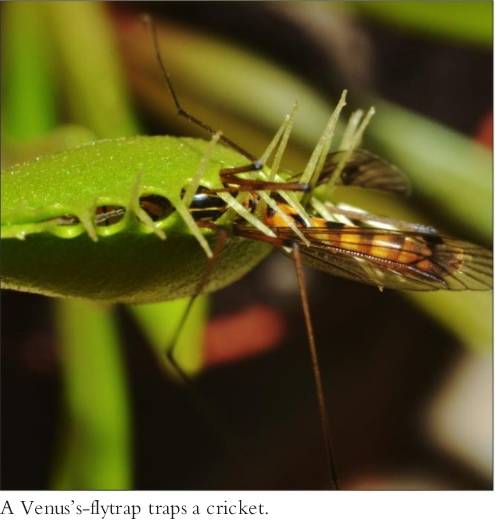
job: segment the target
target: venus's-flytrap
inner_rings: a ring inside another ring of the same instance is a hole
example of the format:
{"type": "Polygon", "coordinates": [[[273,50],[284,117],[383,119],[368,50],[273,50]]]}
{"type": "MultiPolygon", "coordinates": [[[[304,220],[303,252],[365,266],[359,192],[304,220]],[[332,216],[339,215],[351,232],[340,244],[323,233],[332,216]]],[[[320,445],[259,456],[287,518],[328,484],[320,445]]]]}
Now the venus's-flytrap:
{"type": "MultiPolygon", "coordinates": [[[[247,160],[237,152],[216,143],[217,135],[211,141],[167,136],[109,139],[96,141],[68,150],[15,165],[4,170],[2,180],[1,233],[3,246],[2,287],[54,296],[80,297],[115,302],[149,302],[191,295],[211,250],[209,244],[213,232],[199,229],[187,211],[197,188],[221,189],[219,170],[244,165],[247,160]]],[[[228,243],[206,289],[213,290],[230,283],[244,274],[268,252],[267,246],[233,237],[228,243]]],[[[279,172],[281,157],[287,143],[294,117],[292,109],[260,160],[263,164],[275,153],[275,168],[247,174],[252,179],[283,181],[287,175],[279,172]]],[[[244,208],[241,194],[219,193],[230,209],[219,221],[225,227],[236,219],[243,219],[268,236],[275,235],[256,215],[244,208]]],[[[281,191],[284,200],[297,210],[300,206],[294,193],[281,191]]],[[[264,203],[281,213],[266,191],[261,195],[264,203]]],[[[317,147],[329,141],[328,128],[317,147]]],[[[302,234],[287,217],[286,223],[297,234],[302,234]]],[[[334,113],[329,126],[334,126],[337,120],[334,113]]],[[[317,169],[314,158],[311,170],[317,169]]]]}

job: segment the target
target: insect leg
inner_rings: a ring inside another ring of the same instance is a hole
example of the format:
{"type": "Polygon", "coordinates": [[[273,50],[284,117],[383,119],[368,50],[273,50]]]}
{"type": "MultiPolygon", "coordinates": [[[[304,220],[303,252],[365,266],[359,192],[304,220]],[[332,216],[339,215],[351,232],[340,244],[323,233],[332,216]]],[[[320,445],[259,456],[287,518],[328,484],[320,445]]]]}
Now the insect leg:
{"type": "MultiPolygon", "coordinates": [[[[339,490],[339,483],[335,463],[335,458],[331,440],[328,415],[321,374],[317,354],[314,334],[310,312],[305,282],[300,251],[297,242],[293,242],[290,246],[293,254],[300,293],[303,309],[310,353],[311,362],[315,383],[322,434],[324,441],[328,472],[329,488],[339,490]]],[[[254,240],[258,240],[272,244],[275,247],[284,247],[286,242],[283,237],[272,237],[261,234],[249,227],[238,224],[233,227],[235,235],[254,240]]]]}
{"type": "MultiPolygon", "coordinates": [[[[272,183],[265,181],[255,181],[238,178],[236,174],[262,170],[264,162],[256,159],[255,156],[224,135],[220,135],[219,140],[240,153],[252,162],[247,165],[237,168],[221,170],[220,174],[225,184],[236,184],[235,188],[227,186],[220,190],[212,190],[212,194],[219,191],[228,192],[279,189],[285,189],[293,191],[306,191],[308,187],[297,183],[272,183]]],[[[203,129],[213,136],[218,132],[183,108],[176,92],[160,51],[156,26],[152,19],[149,15],[143,15],[143,22],[150,28],[154,50],[166,84],[176,108],[177,114],[203,129]]]]}
{"type": "Polygon", "coordinates": [[[177,362],[174,354],[180,334],[192,308],[197,298],[201,293],[205,287],[223,249],[226,241],[228,237],[228,233],[226,229],[213,223],[207,222],[202,222],[198,224],[201,227],[208,227],[217,231],[217,236],[212,257],[208,259],[206,267],[202,274],[194,293],[190,299],[165,352],[166,357],[184,383],[191,384],[191,380],[177,362]]]}
{"type": "Polygon", "coordinates": [[[213,252],[213,256],[208,258],[207,265],[199,281],[193,296],[190,298],[176,329],[164,353],[166,359],[175,372],[185,389],[189,392],[191,399],[197,410],[201,415],[212,432],[216,437],[222,439],[225,447],[229,450],[239,444],[230,431],[224,425],[225,421],[220,417],[214,406],[198,392],[195,383],[191,378],[183,369],[178,362],[175,355],[175,350],[182,330],[186,322],[192,308],[196,300],[206,285],[211,274],[223,249],[228,236],[227,230],[212,223],[200,223],[200,227],[208,227],[217,231],[217,237],[213,252]]]}
{"type": "MultiPolygon", "coordinates": [[[[216,130],[211,127],[184,109],[180,102],[168,72],[165,66],[160,50],[157,31],[155,23],[149,15],[143,15],[143,22],[150,28],[153,45],[157,59],[168,89],[171,95],[176,108],[177,114],[206,131],[211,135],[215,134],[216,130]]],[[[255,161],[255,157],[240,146],[227,137],[223,135],[220,137],[220,141],[237,151],[251,161],[255,161]]]]}
{"type": "Polygon", "coordinates": [[[232,192],[266,190],[307,191],[308,185],[296,182],[283,182],[276,179],[282,156],[287,144],[292,129],[295,113],[297,109],[297,103],[295,103],[291,111],[286,115],[282,124],[262,155],[258,160],[248,164],[237,167],[227,168],[220,170],[220,177],[224,188],[211,191],[216,193],[224,191],[232,192]],[[239,176],[239,174],[253,172],[261,172],[266,163],[276,149],[271,172],[262,179],[245,179],[239,176]]]}
{"type": "Polygon", "coordinates": [[[304,276],[301,257],[298,244],[294,243],[292,247],[301,299],[307,332],[312,368],[315,382],[322,434],[324,439],[330,488],[338,490],[339,484],[336,470],[334,453],[331,440],[328,415],[321,374],[319,365],[313,328],[310,313],[308,300],[304,276]]]}
{"type": "Polygon", "coordinates": [[[244,166],[224,169],[220,170],[220,176],[222,181],[226,186],[225,188],[209,190],[213,193],[226,192],[234,192],[249,191],[264,190],[268,191],[275,190],[283,190],[307,192],[309,188],[308,184],[293,182],[285,182],[267,181],[256,179],[245,179],[238,177],[238,174],[261,170],[264,164],[258,163],[253,163],[244,166]]]}

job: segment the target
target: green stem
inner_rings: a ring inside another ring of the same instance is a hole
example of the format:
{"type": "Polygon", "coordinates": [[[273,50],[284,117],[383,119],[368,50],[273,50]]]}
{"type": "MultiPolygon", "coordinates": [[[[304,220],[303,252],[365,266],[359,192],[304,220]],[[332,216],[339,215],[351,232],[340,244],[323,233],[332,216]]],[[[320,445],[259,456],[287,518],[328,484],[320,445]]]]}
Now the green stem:
{"type": "Polygon", "coordinates": [[[128,98],[110,25],[103,4],[99,2],[55,2],[46,4],[56,41],[66,94],[74,121],[91,129],[99,137],[106,138],[136,135],[138,130],[128,98]]]}
{"type": "MultiPolygon", "coordinates": [[[[55,486],[88,489],[119,489],[132,487],[131,423],[125,375],[123,370],[118,339],[111,310],[99,308],[88,302],[63,301],[57,304],[57,322],[64,351],[67,407],[70,419],[67,432],[65,458],[55,479],[55,486]]],[[[91,129],[98,137],[111,137],[137,134],[137,128],[127,100],[123,78],[120,71],[109,25],[103,5],[97,2],[59,2],[43,4],[53,30],[56,49],[59,55],[59,75],[64,84],[66,97],[72,112],[72,121],[91,129]]]]}
{"type": "Polygon", "coordinates": [[[97,489],[115,489],[128,488],[132,480],[132,469],[129,454],[130,440],[128,398],[124,382],[124,372],[121,359],[120,344],[112,311],[86,302],[72,300],[56,301],[56,314],[58,331],[63,350],[64,375],[68,413],[66,453],[61,462],[54,483],[56,488],[97,489]]]}
{"type": "Polygon", "coordinates": [[[4,141],[25,141],[42,135],[56,125],[56,115],[54,85],[52,73],[51,49],[46,36],[46,20],[41,6],[34,3],[8,2],[2,8],[2,22],[3,44],[2,51],[4,76],[2,94],[2,132],[4,141]]]}
{"type": "Polygon", "coordinates": [[[460,1],[396,2],[355,2],[354,7],[362,13],[383,23],[387,23],[396,28],[401,28],[410,32],[421,33],[433,37],[440,37],[478,45],[488,48],[492,47],[492,1],[471,1],[465,2],[460,1]]]}

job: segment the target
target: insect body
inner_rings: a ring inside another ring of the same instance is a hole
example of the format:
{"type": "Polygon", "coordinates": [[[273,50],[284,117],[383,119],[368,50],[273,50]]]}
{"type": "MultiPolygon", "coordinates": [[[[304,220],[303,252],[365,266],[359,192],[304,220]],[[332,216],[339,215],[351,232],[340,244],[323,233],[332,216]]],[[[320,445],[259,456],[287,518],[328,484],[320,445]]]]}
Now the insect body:
{"type": "MultiPolygon", "coordinates": [[[[491,288],[492,266],[492,254],[484,248],[440,234],[437,230],[429,226],[414,224],[330,205],[328,209],[332,219],[311,215],[308,222],[293,208],[276,196],[277,211],[268,207],[262,221],[275,232],[276,238],[269,237],[242,223],[234,224],[234,234],[250,239],[264,241],[276,246],[290,250],[293,243],[298,241],[304,263],[328,273],[382,288],[405,290],[485,290],[491,288]],[[308,242],[304,243],[287,225],[288,216],[299,229],[308,242]]],[[[346,179],[346,184],[360,186],[367,185],[401,193],[408,192],[408,184],[401,172],[383,161],[363,150],[358,150],[344,169],[342,179],[346,179]]],[[[194,218],[200,220],[217,220],[226,209],[226,204],[216,196],[200,193],[194,197],[191,209],[194,218]]],[[[251,194],[246,203],[247,208],[254,213],[260,201],[259,196],[251,194]]],[[[331,167],[340,153],[333,153],[327,159],[327,172],[331,173],[331,167]]]]}
{"type": "MultiPolygon", "coordinates": [[[[311,227],[301,228],[310,245],[300,244],[303,261],[311,266],[329,273],[363,283],[400,290],[483,290],[491,288],[492,266],[491,253],[483,248],[439,234],[436,230],[423,231],[424,226],[403,223],[389,219],[386,227],[370,227],[368,221],[376,221],[374,215],[366,214],[349,225],[316,217],[311,217],[311,227]]],[[[282,225],[278,217],[274,215],[268,217],[268,223],[276,227],[277,241],[271,243],[279,245],[290,244],[292,240],[298,240],[290,229],[282,225]]],[[[253,236],[253,232],[240,226],[236,231],[243,236],[253,236]]],[[[340,214],[339,207],[336,214],[340,214]]]]}

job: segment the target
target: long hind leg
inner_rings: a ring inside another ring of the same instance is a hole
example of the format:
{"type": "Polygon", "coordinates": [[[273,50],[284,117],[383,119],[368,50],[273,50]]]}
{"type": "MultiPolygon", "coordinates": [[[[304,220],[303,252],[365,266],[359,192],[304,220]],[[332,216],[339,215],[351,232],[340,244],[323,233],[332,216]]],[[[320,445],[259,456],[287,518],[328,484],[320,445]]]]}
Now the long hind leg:
{"type": "Polygon", "coordinates": [[[180,336],[198,296],[202,293],[208,282],[228,239],[228,233],[225,229],[210,223],[199,226],[202,227],[208,227],[215,230],[217,234],[212,257],[208,258],[206,267],[199,281],[193,294],[189,300],[186,307],[168,344],[164,351],[164,355],[166,360],[173,369],[177,377],[184,387],[189,393],[192,401],[196,409],[215,436],[222,439],[225,448],[229,450],[235,449],[238,444],[238,440],[234,438],[229,429],[225,425],[225,419],[220,416],[216,407],[198,391],[195,382],[182,367],[177,358],[177,348],[180,336]]]}
{"type": "Polygon", "coordinates": [[[331,439],[329,421],[328,409],[326,401],[321,373],[319,364],[313,327],[310,312],[302,263],[298,244],[296,242],[292,248],[300,294],[308,340],[311,363],[314,379],[322,433],[325,449],[330,489],[339,490],[339,483],[336,469],[334,452],[331,439]]]}
{"type": "Polygon", "coordinates": [[[195,302],[206,286],[212,273],[225,246],[228,236],[228,232],[223,228],[212,223],[200,223],[199,227],[207,227],[215,230],[217,234],[212,257],[208,259],[206,267],[201,276],[193,294],[189,300],[185,309],[179,321],[175,331],[164,353],[167,359],[174,368],[183,382],[187,384],[191,384],[191,379],[178,363],[176,357],[176,351],[178,340],[193,306],[195,302]]]}
{"type": "MultiPolygon", "coordinates": [[[[328,475],[328,485],[330,489],[339,489],[339,482],[337,474],[334,451],[332,445],[330,430],[329,419],[322,378],[317,354],[315,337],[310,312],[306,286],[298,242],[294,240],[288,247],[291,248],[295,266],[305,323],[312,369],[314,378],[321,430],[323,439],[326,459],[326,464],[328,475]]],[[[234,232],[236,235],[269,243],[276,247],[287,247],[287,243],[283,238],[266,236],[251,228],[244,226],[234,226],[234,232]]]]}

